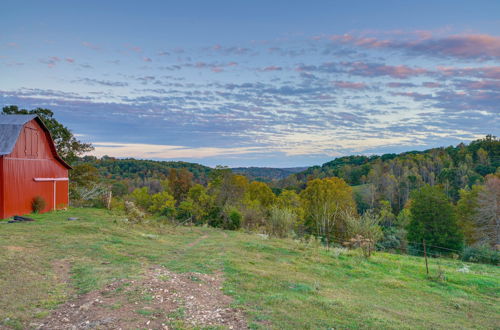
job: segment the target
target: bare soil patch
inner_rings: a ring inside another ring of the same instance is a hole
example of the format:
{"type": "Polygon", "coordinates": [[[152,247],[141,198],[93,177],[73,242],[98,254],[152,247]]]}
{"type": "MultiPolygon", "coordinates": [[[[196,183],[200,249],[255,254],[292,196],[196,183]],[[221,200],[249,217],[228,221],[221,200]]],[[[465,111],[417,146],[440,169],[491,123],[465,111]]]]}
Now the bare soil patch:
{"type": "Polygon", "coordinates": [[[22,251],[26,251],[27,249],[27,248],[19,246],[5,246],[5,248],[9,251],[15,251],[19,252],[22,251]]]}
{"type": "Polygon", "coordinates": [[[221,290],[223,279],[221,274],[179,273],[171,272],[162,267],[155,267],[148,270],[141,279],[137,280],[124,279],[111,283],[101,290],[90,292],[62,305],[40,324],[31,324],[40,329],[162,329],[166,329],[181,325],[191,327],[218,326],[233,329],[247,329],[247,325],[242,311],[229,307],[233,299],[223,294],[221,290]]]}

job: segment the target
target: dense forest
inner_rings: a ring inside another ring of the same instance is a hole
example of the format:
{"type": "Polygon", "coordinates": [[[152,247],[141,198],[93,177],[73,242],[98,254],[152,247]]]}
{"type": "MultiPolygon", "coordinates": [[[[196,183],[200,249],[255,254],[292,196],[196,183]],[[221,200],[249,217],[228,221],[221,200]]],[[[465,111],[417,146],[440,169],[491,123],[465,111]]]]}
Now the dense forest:
{"type": "Polygon", "coordinates": [[[272,182],[277,180],[281,180],[286,178],[292,174],[307,170],[307,167],[280,168],[260,167],[239,167],[237,168],[230,168],[234,173],[239,174],[246,176],[249,180],[253,180],[265,182],[272,182]]]}
{"type": "Polygon", "coordinates": [[[490,135],[482,139],[474,141],[467,145],[462,143],[455,147],[451,146],[419,151],[406,152],[398,155],[394,154],[385,154],[381,156],[350,156],[337,158],[320,166],[313,166],[302,172],[294,174],[276,184],[283,188],[301,190],[310,179],[330,177],[339,177],[352,186],[361,186],[357,190],[357,201],[361,210],[374,207],[382,200],[389,201],[392,208],[395,212],[401,211],[408,200],[411,191],[426,184],[441,186],[449,198],[455,202],[460,198],[460,189],[469,188],[475,184],[482,183],[486,175],[496,173],[500,164],[500,144],[497,138],[490,135]]]}

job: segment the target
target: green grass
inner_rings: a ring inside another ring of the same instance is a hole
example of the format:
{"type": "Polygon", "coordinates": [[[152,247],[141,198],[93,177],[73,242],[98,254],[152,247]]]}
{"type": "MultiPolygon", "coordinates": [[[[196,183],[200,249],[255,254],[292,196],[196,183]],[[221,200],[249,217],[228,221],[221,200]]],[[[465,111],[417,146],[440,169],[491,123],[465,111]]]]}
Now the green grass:
{"type": "MultiPolygon", "coordinates": [[[[245,310],[251,328],[274,328],[279,329],[316,328],[471,328],[500,329],[500,272],[498,267],[468,263],[470,273],[461,273],[462,261],[430,259],[431,276],[436,276],[440,269],[444,274],[444,279],[428,278],[425,273],[425,265],[422,258],[378,253],[368,260],[354,252],[337,256],[330,251],[291,240],[265,239],[257,235],[198,227],[176,227],[153,225],[133,225],[122,223],[119,215],[97,209],[71,209],[71,210],[32,216],[38,221],[28,223],[0,224],[0,325],[21,328],[75,295],[101,288],[106,284],[120,278],[137,278],[147,266],[162,265],[172,271],[209,273],[222,270],[225,277],[224,292],[234,298],[234,305],[245,310]],[[71,265],[70,284],[61,283],[53,267],[53,262],[63,260],[71,265]],[[66,221],[69,216],[81,218],[77,221],[66,221]]],[[[137,310],[139,314],[148,312],[137,310]]],[[[148,299],[142,296],[136,299],[148,299]]]]}

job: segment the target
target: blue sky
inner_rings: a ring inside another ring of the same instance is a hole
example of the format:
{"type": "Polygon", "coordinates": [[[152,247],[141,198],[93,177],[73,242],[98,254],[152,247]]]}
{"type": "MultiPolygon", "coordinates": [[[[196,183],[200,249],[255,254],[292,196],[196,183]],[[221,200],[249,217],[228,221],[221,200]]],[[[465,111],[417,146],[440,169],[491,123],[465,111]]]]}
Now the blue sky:
{"type": "Polygon", "coordinates": [[[143,1],[5,1],[0,2],[0,104],[27,108],[44,107],[54,110],[58,118],[83,140],[94,143],[96,155],[192,161],[208,165],[289,167],[319,164],[341,155],[398,152],[467,142],[488,134],[500,134],[500,1],[143,1]]]}

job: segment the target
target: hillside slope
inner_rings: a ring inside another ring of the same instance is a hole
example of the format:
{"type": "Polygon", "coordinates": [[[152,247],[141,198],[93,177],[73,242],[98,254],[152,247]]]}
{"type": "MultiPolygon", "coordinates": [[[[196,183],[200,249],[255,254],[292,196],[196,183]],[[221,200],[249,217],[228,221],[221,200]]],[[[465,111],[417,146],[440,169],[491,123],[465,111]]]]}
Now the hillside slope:
{"type": "Polygon", "coordinates": [[[251,180],[255,180],[259,181],[268,182],[275,180],[280,180],[285,178],[292,174],[297,173],[303,171],[307,169],[307,167],[280,168],[257,167],[240,167],[231,169],[234,173],[247,176],[251,180]]]}
{"type": "Polygon", "coordinates": [[[258,328],[384,328],[495,328],[499,325],[500,305],[500,270],[494,266],[467,264],[452,260],[430,259],[431,278],[426,278],[423,258],[377,253],[368,260],[353,252],[327,251],[313,243],[306,244],[291,240],[267,239],[260,235],[198,227],[174,227],[153,221],[147,225],[124,224],[122,216],[98,209],[73,209],[34,216],[35,222],[0,225],[0,328],[53,327],[55,321],[73,323],[80,314],[83,326],[103,326],[124,323],[139,328],[157,328],[166,325],[172,328],[215,325],[258,328]],[[204,294],[215,295],[211,300],[229,304],[217,308],[214,318],[195,317],[209,306],[204,294]],[[79,218],[75,221],[67,221],[69,216],[79,218]]]}

